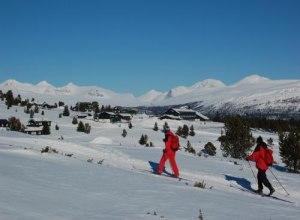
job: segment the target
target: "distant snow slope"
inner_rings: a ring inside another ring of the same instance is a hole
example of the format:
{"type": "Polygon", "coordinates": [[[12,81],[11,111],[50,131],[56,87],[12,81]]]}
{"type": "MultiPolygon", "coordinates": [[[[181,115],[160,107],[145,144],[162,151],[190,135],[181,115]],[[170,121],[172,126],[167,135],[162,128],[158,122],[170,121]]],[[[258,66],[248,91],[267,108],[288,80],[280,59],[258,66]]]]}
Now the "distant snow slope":
{"type": "Polygon", "coordinates": [[[63,87],[56,88],[44,81],[34,85],[26,83],[21,83],[14,80],[8,80],[0,85],[0,89],[4,91],[11,89],[16,93],[29,98],[33,97],[40,101],[58,102],[60,100],[64,101],[69,104],[75,104],[76,101],[98,101],[102,104],[106,104],[130,106],[162,106],[192,103],[199,103],[194,105],[207,112],[227,111],[235,113],[238,112],[260,112],[294,114],[300,114],[300,80],[273,80],[257,75],[251,75],[236,83],[228,86],[219,80],[209,79],[199,82],[189,87],[181,86],[171,89],[167,92],[163,92],[152,90],[137,98],[131,94],[120,94],[100,87],[92,86],[77,86],[71,83],[63,87]]]}

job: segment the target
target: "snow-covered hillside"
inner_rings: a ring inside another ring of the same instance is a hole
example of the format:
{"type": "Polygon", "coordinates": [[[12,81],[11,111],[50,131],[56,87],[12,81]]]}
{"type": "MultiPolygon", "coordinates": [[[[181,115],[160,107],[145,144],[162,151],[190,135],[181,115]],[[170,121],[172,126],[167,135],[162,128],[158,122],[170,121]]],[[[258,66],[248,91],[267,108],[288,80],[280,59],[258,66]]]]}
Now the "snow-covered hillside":
{"type": "Polygon", "coordinates": [[[4,91],[11,90],[16,94],[20,94],[24,98],[35,98],[37,102],[44,102],[44,101],[52,103],[60,101],[63,101],[68,104],[74,104],[79,101],[98,101],[104,104],[121,105],[132,106],[139,105],[139,103],[135,97],[131,94],[119,94],[112,91],[95,86],[78,86],[72,83],[67,84],[66,86],[60,87],[55,87],[44,81],[41,82],[35,85],[27,83],[21,83],[15,80],[10,79],[0,84],[0,90],[4,91]]]}
{"type": "Polygon", "coordinates": [[[36,85],[25,83],[21,83],[14,80],[8,80],[0,85],[0,90],[6,91],[10,89],[16,94],[20,94],[24,97],[30,98],[34,97],[39,101],[57,102],[61,100],[69,104],[74,104],[78,101],[98,101],[102,104],[107,104],[129,106],[164,106],[193,103],[193,107],[205,113],[225,112],[230,113],[259,113],[263,113],[271,115],[285,115],[288,117],[295,116],[300,117],[300,80],[272,80],[256,75],[252,75],[232,85],[226,85],[221,81],[210,79],[199,82],[189,87],[181,86],[171,89],[167,92],[160,92],[153,89],[140,97],[136,97],[131,94],[119,94],[109,90],[94,86],[77,86],[71,83],[63,87],[57,88],[45,82],[41,82],[36,85]]]}
{"type": "MultiPolygon", "coordinates": [[[[291,194],[288,198],[282,189],[271,174],[267,173],[276,191],[274,195],[282,200],[259,196],[241,189],[251,182],[252,188],[256,188],[255,180],[247,163],[222,157],[218,140],[223,124],[211,122],[168,121],[170,127],[174,130],[180,125],[186,124],[194,126],[196,135],[187,139],[181,139],[181,145],[186,146],[188,139],[198,153],[209,140],[217,147],[217,155],[213,157],[195,156],[187,153],[182,150],[176,154],[182,177],[186,179],[181,181],[168,177],[154,175],[146,171],[150,169],[148,161],[159,161],[163,147],[163,132],[153,130],[154,123],[158,121],[158,125],[161,129],[165,121],[161,121],[154,117],[149,118],[145,115],[138,115],[133,118],[133,128],[129,130],[127,124],[115,124],[95,122],[87,119],[82,120],[91,124],[92,129],[90,134],[76,132],[76,125],[71,124],[74,113],[69,117],[57,118],[63,109],[45,110],[45,116],[37,115],[35,117],[43,117],[52,120],[51,135],[41,136],[29,135],[0,128],[0,219],[8,220],[23,219],[103,219],[107,220],[116,219],[168,219],[172,220],[181,219],[198,219],[200,208],[204,219],[236,219],[255,220],[259,219],[286,220],[300,219],[300,178],[299,174],[293,174],[285,172],[278,154],[278,139],[276,134],[257,131],[252,131],[255,136],[262,135],[264,139],[272,137],[274,141],[274,147],[275,157],[279,164],[273,171],[291,194]],[[147,134],[154,147],[143,147],[137,143],[142,134],[147,134]],[[41,154],[41,149],[47,146],[57,149],[58,153],[47,153],[41,154]],[[203,181],[207,184],[205,189],[192,187],[196,181],[203,181]],[[124,128],[128,133],[124,139],[121,135],[124,128]],[[56,123],[60,128],[57,132],[54,128],[56,123]]],[[[17,117],[25,124],[30,116],[24,113],[22,108],[14,106],[8,110],[4,103],[0,101],[0,118],[17,117]]]]}

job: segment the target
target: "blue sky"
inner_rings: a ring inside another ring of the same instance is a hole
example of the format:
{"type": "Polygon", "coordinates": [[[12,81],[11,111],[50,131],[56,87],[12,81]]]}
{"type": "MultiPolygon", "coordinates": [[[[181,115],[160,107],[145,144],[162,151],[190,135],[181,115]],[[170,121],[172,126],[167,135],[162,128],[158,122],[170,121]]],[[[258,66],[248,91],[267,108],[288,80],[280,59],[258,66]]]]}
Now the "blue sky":
{"type": "Polygon", "coordinates": [[[0,82],[12,78],[21,81],[36,83],[45,80],[59,87],[71,81],[80,85],[97,85],[120,92],[130,92],[139,95],[153,88],[164,91],[178,85],[190,85],[198,81],[209,78],[215,78],[230,84],[252,73],[260,74],[273,79],[300,78],[300,1],[294,0],[212,0],[208,1],[140,0],[81,1],[49,0],[26,1],[20,0],[0,0],[0,82]]]}

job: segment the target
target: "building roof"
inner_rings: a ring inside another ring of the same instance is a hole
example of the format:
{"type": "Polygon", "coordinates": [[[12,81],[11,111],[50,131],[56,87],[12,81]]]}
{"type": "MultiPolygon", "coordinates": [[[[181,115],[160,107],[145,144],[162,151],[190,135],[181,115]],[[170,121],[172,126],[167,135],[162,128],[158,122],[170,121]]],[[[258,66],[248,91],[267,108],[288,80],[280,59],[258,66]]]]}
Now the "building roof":
{"type": "Polygon", "coordinates": [[[197,115],[202,118],[206,120],[210,120],[209,119],[208,117],[204,115],[199,112],[196,111],[196,115],[197,115]]]}
{"type": "Polygon", "coordinates": [[[130,114],[122,113],[117,114],[124,117],[132,117],[132,115],[130,114]]]}
{"type": "Polygon", "coordinates": [[[172,110],[176,111],[178,113],[191,113],[195,112],[195,111],[191,109],[179,108],[172,108],[172,110]]]}

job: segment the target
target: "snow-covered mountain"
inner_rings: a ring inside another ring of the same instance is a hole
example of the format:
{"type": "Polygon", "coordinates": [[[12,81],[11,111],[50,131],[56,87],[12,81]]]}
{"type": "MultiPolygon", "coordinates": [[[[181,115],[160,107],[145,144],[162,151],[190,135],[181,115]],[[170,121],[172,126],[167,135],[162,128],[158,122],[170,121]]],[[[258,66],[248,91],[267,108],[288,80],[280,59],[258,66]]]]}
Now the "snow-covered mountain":
{"type": "Polygon", "coordinates": [[[130,106],[165,106],[192,103],[192,107],[200,110],[206,113],[224,112],[231,113],[264,113],[273,115],[290,114],[300,116],[300,80],[273,80],[257,75],[251,75],[232,85],[226,85],[222,82],[218,80],[210,79],[198,82],[191,86],[180,86],[173,88],[166,92],[152,90],[141,96],[137,97],[131,94],[122,94],[96,86],[80,86],[70,83],[62,87],[56,87],[44,81],[34,85],[27,83],[21,83],[14,80],[8,80],[0,85],[0,89],[4,91],[11,89],[15,94],[19,94],[23,97],[31,98],[33,97],[37,100],[43,102],[43,101],[56,102],[60,100],[73,105],[76,101],[98,101],[102,104],[106,104],[130,106]]]}
{"type": "Polygon", "coordinates": [[[35,98],[39,102],[47,101],[51,103],[55,102],[62,101],[69,104],[73,104],[79,101],[98,101],[103,104],[122,105],[129,105],[127,106],[139,105],[138,100],[131,94],[120,94],[100,87],[94,86],[78,86],[72,83],[68,83],[68,84],[62,87],[56,87],[50,84],[45,81],[43,81],[35,85],[27,83],[21,83],[15,80],[10,79],[1,84],[0,85],[0,89],[4,91],[11,90],[16,94],[20,94],[24,98],[35,98]]]}

